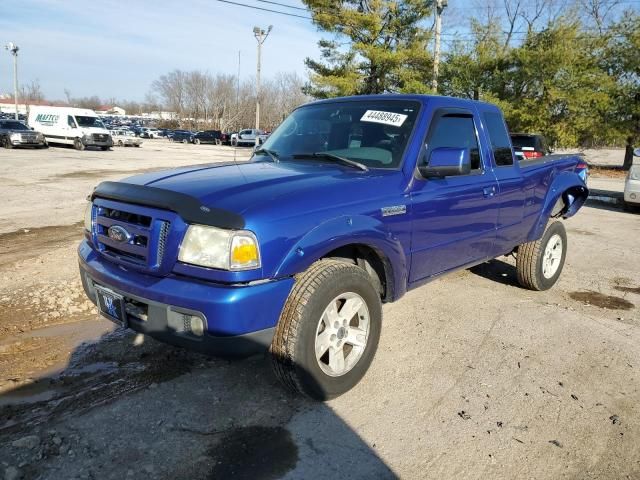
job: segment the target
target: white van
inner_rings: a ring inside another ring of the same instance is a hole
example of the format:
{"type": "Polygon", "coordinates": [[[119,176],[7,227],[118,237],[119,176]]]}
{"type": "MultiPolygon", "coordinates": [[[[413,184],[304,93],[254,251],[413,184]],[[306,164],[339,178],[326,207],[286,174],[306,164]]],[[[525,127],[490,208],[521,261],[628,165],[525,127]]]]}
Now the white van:
{"type": "Polygon", "coordinates": [[[39,106],[31,106],[29,112],[28,125],[33,128],[43,133],[48,143],[53,143],[73,145],[78,150],[82,150],[88,146],[94,146],[106,150],[113,146],[113,141],[109,132],[94,111],[86,109],[67,107],[39,106]]]}

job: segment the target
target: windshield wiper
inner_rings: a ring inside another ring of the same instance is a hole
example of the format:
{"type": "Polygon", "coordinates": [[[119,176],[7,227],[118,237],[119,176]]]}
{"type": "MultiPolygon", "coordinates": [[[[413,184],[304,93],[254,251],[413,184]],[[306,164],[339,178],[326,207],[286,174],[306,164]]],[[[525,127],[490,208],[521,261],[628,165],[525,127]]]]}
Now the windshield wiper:
{"type": "Polygon", "coordinates": [[[320,158],[332,160],[336,161],[355,168],[359,169],[363,171],[369,171],[368,167],[363,164],[338,155],[326,152],[315,152],[313,153],[301,153],[292,155],[292,158],[296,159],[313,158],[320,158]]]}
{"type": "Polygon", "coordinates": [[[265,153],[271,158],[274,163],[278,163],[279,162],[278,153],[274,151],[262,148],[260,148],[253,151],[254,155],[257,154],[265,153]]]}

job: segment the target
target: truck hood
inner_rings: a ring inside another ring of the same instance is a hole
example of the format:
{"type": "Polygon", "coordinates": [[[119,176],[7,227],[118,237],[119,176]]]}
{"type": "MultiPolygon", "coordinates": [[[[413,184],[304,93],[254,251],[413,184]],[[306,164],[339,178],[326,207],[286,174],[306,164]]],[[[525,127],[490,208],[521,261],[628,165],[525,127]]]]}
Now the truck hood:
{"type": "MultiPolygon", "coordinates": [[[[243,215],[253,211],[263,210],[268,206],[272,207],[285,200],[291,208],[291,202],[304,201],[305,197],[326,198],[327,203],[335,204],[340,201],[353,201],[368,185],[369,197],[373,191],[371,179],[385,177],[400,173],[395,170],[372,170],[365,172],[341,165],[321,162],[301,160],[296,162],[252,162],[213,164],[145,174],[125,179],[127,183],[150,186],[185,194],[198,199],[203,205],[223,209],[243,215]]],[[[302,210],[306,208],[298,203],[298,208],[302,210]]]]}

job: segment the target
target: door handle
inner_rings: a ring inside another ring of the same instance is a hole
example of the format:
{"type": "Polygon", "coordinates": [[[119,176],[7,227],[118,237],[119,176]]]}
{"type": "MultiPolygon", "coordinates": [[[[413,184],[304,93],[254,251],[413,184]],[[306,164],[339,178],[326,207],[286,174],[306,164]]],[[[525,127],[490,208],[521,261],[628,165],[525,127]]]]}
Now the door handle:
{"type": "Polygon", "coordinates": [[[491,197],[495,195],[496,191],[495,185],[490,187],[487,187],[483,188],[483,196],[486,197],[491,197]]]}

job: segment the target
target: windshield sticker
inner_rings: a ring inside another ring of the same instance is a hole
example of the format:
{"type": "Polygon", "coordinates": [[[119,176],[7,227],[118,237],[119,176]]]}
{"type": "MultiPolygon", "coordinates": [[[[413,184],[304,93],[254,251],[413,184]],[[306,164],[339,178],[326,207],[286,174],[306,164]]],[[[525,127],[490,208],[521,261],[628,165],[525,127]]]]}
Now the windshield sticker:
{"type": "Polygon", "coordinates": [[[359,121],[377,123],[399,127],[403,124],[407,117],[407,115],[390,112],[379,111],[371,110],[367,110],[359,121]]]}

